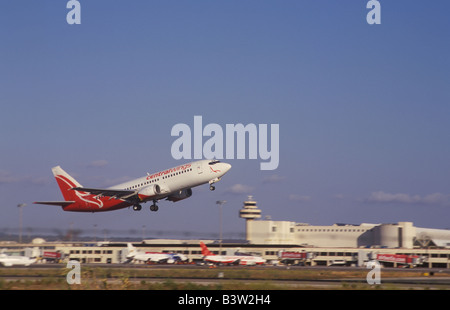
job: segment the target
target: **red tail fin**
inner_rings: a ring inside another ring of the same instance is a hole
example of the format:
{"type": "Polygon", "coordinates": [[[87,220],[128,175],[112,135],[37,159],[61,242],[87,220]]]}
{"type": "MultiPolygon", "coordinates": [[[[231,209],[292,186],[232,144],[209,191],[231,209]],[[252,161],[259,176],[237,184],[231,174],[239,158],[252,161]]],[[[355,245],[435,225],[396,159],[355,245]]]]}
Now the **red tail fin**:
{"type": "Polygon", "coordinates": [[[58,184],[60,189],[63,196],[66,201],[78,201],[79,197],[77,196],[77,192],[71,189],[75,187],[81,187],[83,186],[79,183],[59,166],[52,168],[52,171],[58,184]]]}
{"type": "Polygon", "coordinates": [[[200,240],[200,246],[202,250],[202,255],[204,256],[208,256],[215,255],[211,252],[210,252],[206,245],[202,242],[200,240]]]}

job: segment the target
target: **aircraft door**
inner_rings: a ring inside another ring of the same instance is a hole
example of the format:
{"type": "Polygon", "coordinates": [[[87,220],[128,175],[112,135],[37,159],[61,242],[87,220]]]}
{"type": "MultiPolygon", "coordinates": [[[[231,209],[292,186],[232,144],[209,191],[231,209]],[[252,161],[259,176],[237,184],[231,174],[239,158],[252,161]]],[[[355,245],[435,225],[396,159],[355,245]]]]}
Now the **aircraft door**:
{"type": "Polygon", "coordinates": [[[203,172],[201,163],[198,163],[197,166],[197,170],[198,174],[202,174],[203,172]]]}

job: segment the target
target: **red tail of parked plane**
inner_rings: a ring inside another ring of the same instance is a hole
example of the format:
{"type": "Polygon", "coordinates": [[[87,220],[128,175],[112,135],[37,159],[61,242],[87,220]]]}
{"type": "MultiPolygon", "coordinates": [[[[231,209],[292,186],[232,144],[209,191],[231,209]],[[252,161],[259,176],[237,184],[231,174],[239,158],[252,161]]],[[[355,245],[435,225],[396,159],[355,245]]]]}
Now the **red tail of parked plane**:
{"type": "Polygon", "coordinates": [[[216,255],[209,251],[209,250],[206,245],[202,242],[200,240],[200,246],[202,251],[202,255],[205,256],[211,256],[216,255]]]}

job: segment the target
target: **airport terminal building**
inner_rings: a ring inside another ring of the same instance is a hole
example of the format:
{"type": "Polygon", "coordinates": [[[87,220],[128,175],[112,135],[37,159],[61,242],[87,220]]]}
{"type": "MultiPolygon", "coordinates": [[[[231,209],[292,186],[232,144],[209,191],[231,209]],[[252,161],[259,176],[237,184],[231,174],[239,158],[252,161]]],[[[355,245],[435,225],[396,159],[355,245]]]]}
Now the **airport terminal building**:
{"type": "Polygon", "coordinates": [[[416,229],[411,222],[402,222],[390,224],[362,224],[358,225],[346,224],[336,224],[329,226],[314,226],[302,223],[298,223],[286,221],[279,221],[263,220],[261,221],[252,221],[247,224],[247,233],[249,242],[256,244],[297,244],[306,247],[347,247],[351,248],[368,247],[376,246],[390,248],[403,248],[412,249],[414,241],[415,233],[416,229]]]}
{"type": "Polygon", "coordinates": [[[246,219],[246,237],[248,241],[253,244],[294,244],[305,247],[333,247],[340,248],[344,247],[351,248],[371,247],[411,249],[415,247],[429,247],[450,248],[450,230],[420,228],[414,226],[412,222],[403,222],[384,224],[373,224],[363,223],[358,225],[352,224],[335,224],[328,226],[315,226],[308,224],[289,221],[256,220],[261,218],[261,211],[257,208],[256,203],[250,195],[248,200],[244,202],[244,206],[240,211],[240,217],[246,219]]]}
{"type": "MultiPolygon", "coordinates": [[[[249,253],[262,256],[270,263],[276,264],[280,262],[300,264],[312,266],[319,265],[328,266],[332,265],[363,266],[370,260],[379,260],[383,265],[393,267],[405,266],[410,267],[450,268],[450,230],[415,227],[412,222],[405,222],[378,224],[336,224],[328,226],[317,226],[289,221],[275,221],[268,219],[261,219],[261,213],[252,197],[248,197],[238,215],[246,221],[246,240],[228,242],[215,240],[185,240],[163,239],[136,240],[133,245],[142,251],[170,253],[179,253],[188,257],[189,262],[202,262],[203,258],[199,242],[203,241],[214,254],[231,255],[242,253],[249,253]]],[[[122,263],[127,253],[127,244],[123,242],[53,242],[49,243],[41,241],[37,243],[25,245],[13,244],[0,244],[0,248],[8,248],[13,251],[21,246],[30,248],[38,246],[41,250],[43,261],[50,262],[58,260],[77,260],[83,263],[122,263]]]]}

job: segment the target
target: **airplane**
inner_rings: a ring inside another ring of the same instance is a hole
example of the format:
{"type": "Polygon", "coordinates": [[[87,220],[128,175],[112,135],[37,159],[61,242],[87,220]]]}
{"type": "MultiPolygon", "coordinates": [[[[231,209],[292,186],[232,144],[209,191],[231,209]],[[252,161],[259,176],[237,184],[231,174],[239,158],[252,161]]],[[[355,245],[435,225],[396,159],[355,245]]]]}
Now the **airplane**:
{"type": "Polygon", "coordinates": [[[200,242],[200,246],[202,250],[203,260],[209,262],[217,264],[229,264],[252,265],[261,265],[267,261],[261,257],[257,256],[247,255],[216,255],[209,251],[206,245],[202,242],[200,242]]]}
{"type": "Polygon", "coordinates": [[[148,253],[137,250],[131,243],[127,243],[128,253],[125,259],[127,259],[126,263],[135,260],[146,262],[150,262],[161,263],[165,262],[170,263],[174,263],[177,261],[183,261],[188,260],[186,256],[182,254],[168,253],[148,253]]]}
{"type": "Polygon", "coordinates": [[[154,201],[149,210],[156,211],[160,208],[155,204],[160,200],[165,199],[174,202],[189,198],[192,194],[192,188],[204,184],[209,183],[211,191],[215,190],[214,183],[218,182],[231,168],[230,164],[221,162],[218,160],[202,160],[182,165],[145,176],[117,185],[104,189],[84,187],[59,166],[52,168],[53,174],[58,184],[65,201],[42,201],[34,202],[34,204],[39,204],[61,206],[64,211],[83,212],[99,212],[116,210],[128,207],[133,205],[133,210],[138,211],[142,209],[141,203],[149,201],[154,201]]]}
{"type": "Polygon", "coordinates": [[[36,262],[36,257],[31,257],[15,255],[9,255],[2,253],[0,253],[0,265],[1,265],[5,267],[10,267],[14,265],[18,265],[29,266],[33,263],[36,262]]]}

